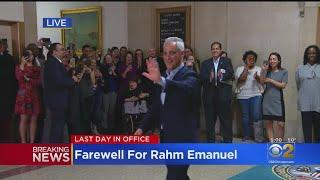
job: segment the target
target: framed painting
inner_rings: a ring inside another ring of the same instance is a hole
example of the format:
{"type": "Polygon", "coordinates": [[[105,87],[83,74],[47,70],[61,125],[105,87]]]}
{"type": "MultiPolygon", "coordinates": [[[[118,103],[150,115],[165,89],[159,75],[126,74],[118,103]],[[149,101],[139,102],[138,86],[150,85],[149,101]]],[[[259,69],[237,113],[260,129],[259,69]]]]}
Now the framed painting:
{"type": "Polygon", "coordinates": [[[73,44],[74,44],[76,51],[77,55],[82,54],[81,49],[83,45],[87,44],[91,46],[96,48],[97,50],[102,49],[102,7],[86,7],[84,8],[69,9],[61,10],[61,17],[72,18],[72,28],[68,29],[62,29],[62,43],[65,48],[73,44]]]}

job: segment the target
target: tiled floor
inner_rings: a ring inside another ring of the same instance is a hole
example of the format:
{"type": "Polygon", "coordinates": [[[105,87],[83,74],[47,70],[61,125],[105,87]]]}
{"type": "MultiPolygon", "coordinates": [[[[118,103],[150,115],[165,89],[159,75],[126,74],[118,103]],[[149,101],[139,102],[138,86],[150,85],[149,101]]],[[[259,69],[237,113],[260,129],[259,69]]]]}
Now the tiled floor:
{"type": "MultiPolygon", "coordinates": [[[[69,180],[101,179],[114,180],[164,180],[166,175],[166,170],[165,166],[160,166],[156,165],[152,166],[142,166],[138,165],[128,166],[112,166],[107,165],[103,166],[53,166],[45,167],[28,172],[8,177],[5,179],[16,180],[21,179],[26,180],[30,179],[31,180],[41,179],[46,180],[66,179],[69,180]]],[[[188,173],[191,179],[200,180],[218,180],[227,179],[244,171],[248,169],[253,166],[197,166],[193,165],[195,166],[190,166],[188,173]]],[[[1,169],[5,167],[0,167],[1,169]]]]}

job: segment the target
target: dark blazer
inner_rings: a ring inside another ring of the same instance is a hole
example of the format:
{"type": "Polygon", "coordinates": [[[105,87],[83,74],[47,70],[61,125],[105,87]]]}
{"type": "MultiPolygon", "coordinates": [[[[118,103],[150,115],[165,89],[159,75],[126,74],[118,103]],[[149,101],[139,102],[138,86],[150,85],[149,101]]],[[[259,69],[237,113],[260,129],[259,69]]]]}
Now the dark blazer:
{"type": "Polygon", "coordinates": [[[52,56],[48,56],[48,60],[45,62],[44,73],[44,101],[47,108],[52,109],[67,109],[68,105],[68,94],[69,88],[76,84],[75,83],[72,78],[68,75],[66,70],[63,64],[59,62],[60,61],[56,58],[52,56]]]}
{"type": "Polygon", "coordinates": [[[215,86],[215,82],[214,78],[211,83],[210,80],[210,73],[214,66],[212,58],[206,60],[202,62],[200,72],[200,77],[203,89],[202,94],[203,101],[205,105],[207,104],[211,104],[212,102],[213,94],[217,91],[219,91],[219,97],[224,98],[228,100],[232,98],[231,96],[232,92],[232,81],[234,74],[234,72],[232,64],[230,59],[224,57],[220,57],[219,63],[218,66],[218,71],[223,68],[226,72],[223,76],[222,80],[217,83],[217,86],[215,86]]]}
{"type": "Polygon", "coordinates": [[[152,104],[142,122],[140,128],[144,131],[151,127],[153,121],[157,121],[158,126],[162,125],[163,129],[161,134],[162,138],[162,142],[197,142],[198,138],[196,133],[198,121],[200,120],[199,108],[200,102],[200,89],[201,91],[200,81],[196,73],[193,71],[185,67],[183,67],[176,73],[172,80],[166,80],[166,86],[164,90],[166,92],[165,101],[164,105],[162,105],[160,95],[161,95],[162,87],[158,84],[154,90],[152,104]]]}
{"type": "Polygon", "coordinates": [[[9,54],[3,53],[5,54],[0,55],[0,80],[3,84],[0,89],[0,121],[3,120],[9,116],[14,112],[14,110],[16,95],[18,88],[18,84],[17,80],[15,76],[15,65],[14,58],[9,54]]]}

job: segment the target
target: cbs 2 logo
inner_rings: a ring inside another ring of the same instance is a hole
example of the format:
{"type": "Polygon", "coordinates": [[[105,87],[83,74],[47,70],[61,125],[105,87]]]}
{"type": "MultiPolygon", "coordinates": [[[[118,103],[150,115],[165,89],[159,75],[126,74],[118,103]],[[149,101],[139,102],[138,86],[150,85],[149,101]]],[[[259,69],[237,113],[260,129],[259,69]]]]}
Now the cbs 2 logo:
{"type": "Polygon", "coordinates": [[[270,146],[269,147],[268,151],[270,156],[276,158],[282,157],[285,158],[294,158],[294,145],[292,144],[273,144],[270,146]]]}

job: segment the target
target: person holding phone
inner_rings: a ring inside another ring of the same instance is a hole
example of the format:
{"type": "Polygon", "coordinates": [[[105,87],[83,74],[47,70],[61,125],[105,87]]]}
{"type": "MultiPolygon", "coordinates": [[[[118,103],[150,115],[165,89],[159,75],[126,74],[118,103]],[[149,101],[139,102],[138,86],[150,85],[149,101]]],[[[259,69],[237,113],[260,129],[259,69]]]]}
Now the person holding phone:
{"type": "Polygon", "coordinates": [[[40,38],[37,42],[36,44],[39,50],[39,58],[41,58],[47,60],[48,53],[49,51],[49,47],[51,44],[50,38],[40,38]]]}
{"type": "Polygon", "coordinates": [[[261,106],[263,89],[260,80],[261,67],[255,65],[258,55],[254,51],[250,50],[245,52],[242,59],[245,64],[244,66],[240,66],[236,69],[235,78],[237,86],[237,98],[240,106],[242,119],[243,132],[244,136],[243,140],[245,141],[250,140],[252,129],[250,126],[251,122],[253,122],[254,141],[258,142],[263,142],[263,125],[261,111],[261,106]]]}
{"type": "Polygon", "coordinates": [[[20,132],[21,143],[27,143],[27,130],[29,126],[28,122],[30,119],[30,143],[34,143],[36,134],[37,124],[37,120],[41,110],[40,103],[39,93],[40,79],[40,67],[36,65],[35,59],[33,54],[31,50],[25,50],[20,60],[20,63],[16,66],[15,73],[19,85],[19,89],[16,97],[15,112],[20,115],[19,134],[20,132]]]}
{"type": "Polygon", "coordinates": [[[194,55],[193,50],[191,47],[191,46],[186,45],[184,52],[185,53],[184,56],[184,62],[187,67],[191,67],[195,72],[199,73],[200,71],[200,63],[199,59],[196,59],[194,55]]]}
{"type": "Polygon", "coordinates": [[[50,45],[48,59],[45,63],[44,72],[44,100],[46,107],[48,111],[48,116],[51,122],[50,134],[49,143],[63,143],[63,136],[64,126],[68,119],[68,108],[69,110],[68,100],[70,96],[69,93],[69,89],[73,87],[79,80],[76,76],[69,77],[67,73],[65,68],[62,63],[62,60],[65,55],[65,49],[61,43],[54,43],[50,45]]]}
{"type": "Polygon", "coordinates": [[[125,93],[128,88],[129,84],[129,79],[131,79],[137,77],[138,77],[138,70],[136,64],[133,63],[133,53],[130,51],[128,51],[126,55],[125,62],[120,64],[118,71],[115,72],[119,75],[119,88],[117,100],[117,109],[116,111],[118,116],[116,124],[117,127],[120,132],[124,132],[124,124],[122,116],[122,109],[124,101],[124,97],[125,93]]]}
{"type": "Polygon", "coordinates": [[[67,55],[70,60],[70,66],[73,68],[75,68],[76,63],[79,61],[79,58],[76,53],[75,45],[72,43],[71,42],[67,48],[67,55]]]}
{"type": "Polygon", "coordinates": [[[272,52],[269,56],[268,61],[268,67],[264,66],[263,68],[266,72],[266,77],[260,78],[261,82],[265,84],[265,90],[263,96],[262,110],[263,114],[263,118],[266,123],[266,128],[268,137],[270,142],[275,138],[283,139],[284,135],[285,117],[285,110],[283,94],[283,90],[286,86],[288,81],[288,71],[280,66],[282,61],[280,54],[276,52],[272,52]]]}

